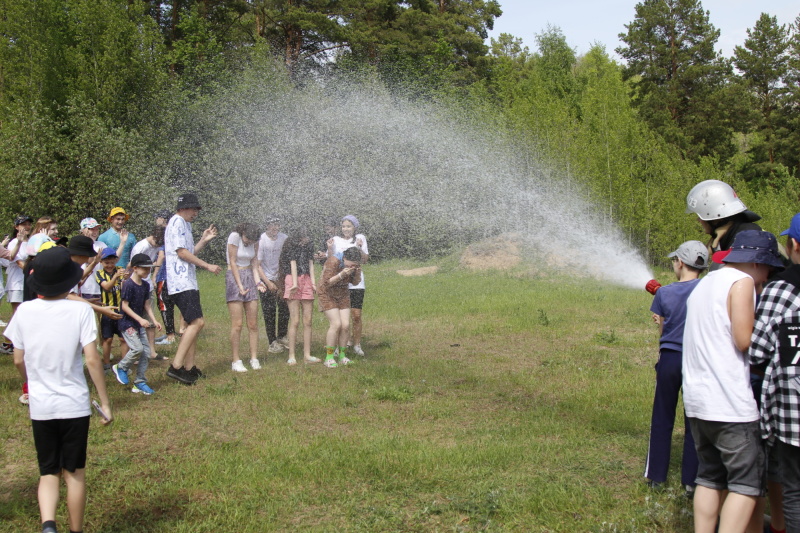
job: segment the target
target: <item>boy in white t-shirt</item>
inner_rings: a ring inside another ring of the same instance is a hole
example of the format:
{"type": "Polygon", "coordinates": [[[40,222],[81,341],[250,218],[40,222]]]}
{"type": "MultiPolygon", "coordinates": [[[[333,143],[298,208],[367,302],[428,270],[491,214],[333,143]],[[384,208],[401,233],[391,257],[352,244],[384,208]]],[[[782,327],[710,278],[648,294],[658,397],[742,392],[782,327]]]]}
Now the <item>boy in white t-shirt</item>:
{"type": "Polygon", "coordinates": [[[72,261],[69,252],[60,246],[39,252],[29,282],[40,298],[21,303],[4,334],[14,342],[14,361],[21,376],[29,385],[30,414],[40,473],[38,493],[43,533],[57,532],[55,520],[61,476],[66,481],[70,531],[79,533],[83,528],[83,518],[86,501],[85,470],[89,420],[91,412],[89,391],[83,371],[82,352],[85,357],[85,363],[96,389],[105,418],[100,421],[105,425],[113,419],[105,384],[102,362],[95,343],[97,334],[93,310],[85,303],[66,300],[68,293],[79,281],[83,273],[81,266],[72,261]],[[48,334],[42,335],[41,324],[47,324],[48,334]]]}
{"type": "Polygon", "coordinates": [[[165,236],[165,249],[168,291],[184,319],[188,324],[182,336],[171,365],[165,375],[187,385],[193,384],[204,374],[195,366],[196,345],[198,337],[204,326],[204,321],[196,275],[196,268],[200,267],[218,275],[221,271],[221,266],[209,264],[196,256],[219,232],[213,224],[204,231],[201,238],[195,246],[191,224],[197,217],[201,209],[200,201],[194,193],[186,193],[178,197],[176,213],[169,221],[165,236]]]}
{"type": "Polygon", "coordinates": [[[709,274],[699,282],[687,301],[687,312],[683,343],[683,387],[685,411],[690,423],[699,461],[694,500],[695,532],[715,532],[719,515],[719,533],[745,531],[759,497],[763,496],[765,463],[759,428],[759,413],[750,384],[750,362],[747,354],[754,325],[756,292],[760,291],[773,269],[782,267],[775,236],[764,231],[746,230],[737,234],[728,254],[724,259],[725,266],[709,274]]]}

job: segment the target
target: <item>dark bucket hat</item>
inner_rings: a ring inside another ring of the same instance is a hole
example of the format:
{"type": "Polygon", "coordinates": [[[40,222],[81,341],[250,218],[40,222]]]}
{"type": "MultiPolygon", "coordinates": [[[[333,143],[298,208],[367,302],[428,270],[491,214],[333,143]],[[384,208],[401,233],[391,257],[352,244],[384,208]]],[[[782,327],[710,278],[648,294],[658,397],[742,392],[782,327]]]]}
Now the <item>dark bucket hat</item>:
{"type": "Polygon", "coordinates": [[[67,292],[79,282],[83,274],[83,269],[71,259],[69,251],[65,248],[56,246],[43,251],[37,255],[34,268],[29,279],[30,287],[38,294],[45,297],[56,296],[67,292]]]}
{"type": "Polygon", "coordinates": [[[97,255],[97,253],[94,249],[93,245],[94,241],[89,237],[82,235],[76,235],[70,239],[66,250],[72,255],[93,257],[97,255]]]}
{"type": "Polygon", "coordinates": [[[176,210],[198,208],[202,208],[198,198],[196,194],[192,193],[184,193],[178,197],[176,210]]]}
{"type": "Polygon", "coordinates": [[[779,255],[777,241],[776,237],[771,233],[765,231],[751,230],[745,230],[737,234],[728,254],[724,259],[724,263],[752,263],[765,264],[777,268],[783,268],[784,266],[779,255]]]}

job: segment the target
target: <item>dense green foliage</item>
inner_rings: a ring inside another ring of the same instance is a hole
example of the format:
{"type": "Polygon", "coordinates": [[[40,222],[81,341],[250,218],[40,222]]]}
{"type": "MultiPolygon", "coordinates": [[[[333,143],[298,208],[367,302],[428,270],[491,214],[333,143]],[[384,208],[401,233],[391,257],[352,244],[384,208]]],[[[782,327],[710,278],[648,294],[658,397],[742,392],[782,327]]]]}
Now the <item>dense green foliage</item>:
{"type": "MultiPolygon", "coordinates": [[[[0,206],[0,219],[9,220],[18,213],[52,214],[70,228],[87,214],[98,218],[113,205],[134,206],[139,212],[170,205],[177,189],[195,188],[230,206],[215,213],[227,220],[280,207],[278,194],[266,199],[246,189],[246,168],[234,164],[238,153],[261,147],[229,144],[235,124],[220,125],[232,99],[252,109],[262,105],[264,93],[277,100],[324,103],[334,96],[327,89],[343,80],[407,101],[437,102],[459,122],[486,124],[512,138],[525,158],[549,162],[554,180],[569,181],[650,258],[660,257],[682,239],[700,237],[697,225],[682,209],[686,193],[698,180],[714,178],[732,183],[750,208],[763,215],[765,229],[782,230],[800,198],[800,18],[787,25],[764,13],[729,60],[714,49],[719,35],[698,0],[645,0],[637,6],[618,50],[628,65],[618,65],[600,45],[579,58],[558,28],[546,27],[538,36],[533,53],[510,34],[485,42],[487,31],[503,10],[496,0],[336,0],[174,0],[163,2],[135,0],[0,0],[0,182],[6,199],[0,206]],[[223,146],[230,152],[228,167],[211,161],[209,154],[223,146]]],[[[394,253],[428,255],[441,248],[402,231],[405,240],[394,253]]],[[[409,220],[387,212],[388,225],[370,212],[366,221],[383,228],[382,239],[398,238],[389,227],[409,220]]],[[[285,161],[265,162],[276,173],[292,167],[285,161]]],[[[270,191],[280,191],[291,179],[269,181],[270,191]]],[[[351,161],[371,154],[347,154],[351,161]]]]}

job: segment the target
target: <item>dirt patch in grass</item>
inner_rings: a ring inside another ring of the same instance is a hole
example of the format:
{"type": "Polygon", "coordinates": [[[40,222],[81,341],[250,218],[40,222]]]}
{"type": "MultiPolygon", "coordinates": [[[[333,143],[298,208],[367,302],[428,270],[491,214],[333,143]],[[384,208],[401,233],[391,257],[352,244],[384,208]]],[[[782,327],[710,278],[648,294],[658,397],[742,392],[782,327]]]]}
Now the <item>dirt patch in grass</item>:
{"type": "Polygon", "coordinates": [[[438,266],[430,266],[426,267],[422,267],[413,269],[403,270],[398,270],[396,271],[399,275],[407,277],[421,276],[430,275],[434,274],[438,272],[439,268],[438,266]]]}
{"type": "Polygon", "coordinates": [[[477,242],[467,247],[460,258],[460,266],[472,270],[506,270],[511,269],[519,265],[521,261],[521,239],[518,234],[510,233],[477,242]]]}

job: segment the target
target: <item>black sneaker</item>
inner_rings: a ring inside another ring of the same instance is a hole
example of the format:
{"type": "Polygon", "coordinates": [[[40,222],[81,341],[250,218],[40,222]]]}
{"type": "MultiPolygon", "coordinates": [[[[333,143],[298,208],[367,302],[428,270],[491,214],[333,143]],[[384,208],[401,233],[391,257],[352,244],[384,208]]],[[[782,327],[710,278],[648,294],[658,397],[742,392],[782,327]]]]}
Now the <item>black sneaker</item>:
{"type": "Polygon", "coordinates": [[[189,370],[188,369],[188,374],[189,374],[195,378],[195,380],[198,378],[204,378],[206,377],[198,367],[194,366],[189,370]]]}
{"type": "Polygon", "coordinates": [[[189,374],[190,373],[183,368],[175,369],[171,364],[166,372],[167,377],[174,379],[186,385],[191,385],[195,382],[196,378],[189,374]]]}

